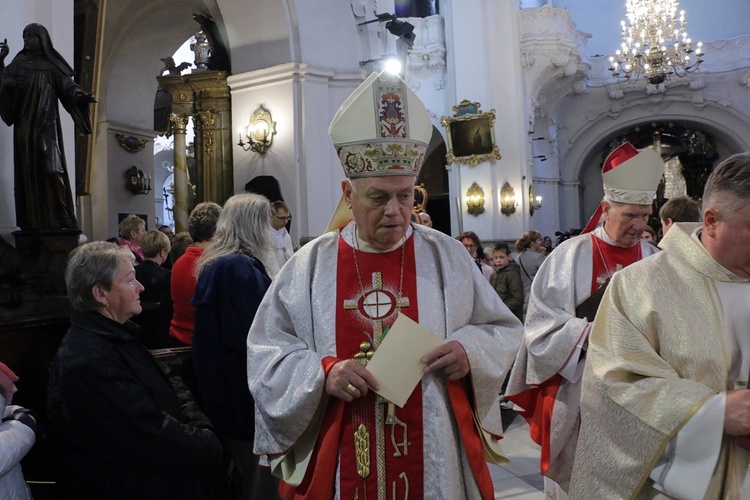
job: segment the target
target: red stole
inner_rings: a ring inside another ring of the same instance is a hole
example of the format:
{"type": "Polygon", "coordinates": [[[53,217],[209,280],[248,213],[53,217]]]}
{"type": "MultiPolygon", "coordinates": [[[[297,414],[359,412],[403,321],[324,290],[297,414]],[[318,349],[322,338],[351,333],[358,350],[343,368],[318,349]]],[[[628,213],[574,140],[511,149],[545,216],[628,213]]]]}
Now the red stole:
{"type": "MultiPolygon", "coordinates": [[[[337,285],[336,346],[338,359],[351,359],[363,351],[363,344],[382,331],[375,343],[379,343],[400,312],[418,323],[418,316],[414,238],[410,237],[401,247],[387,253],[369,253],[357,251],[355,260],[353,249],[340,237],[339,244],[337,285]],[[399,299],[408,299],[408,306],[397,308],[399,299]],[[402,266],[403,254],[403,284],[401,284],[402,266]]],[[[390,433],[393,429],[396,444],[404,443],[404,427],[383,425],[385,452],[383,457],[377,457],[376,422],[377,395],[370,390],[367,397],[345,405],[340,438],[340,493],[343,498],[353,498],[356,491],[359,498],[378,499],[378,474],[385,473],[387,496],[391,497],[395,483],[396,498],[404,498],[407,483],[401,475],[406,474],[410,498],[423,498],[422,410],[422,387],[419,383],[403,408],[394,407],[396,417],[407,425],[406,446],[395,447],[390,433]],[[368,448],[370,474],[365,480],[358,475],[355,447],[355,432],[361,424],[367,429],[367,440],[360,445],[368,448]],[[385,471],[381,470],[384,458],[385,471]]],[[[381,409],[386,411],[387,405],[381,405],[381,409]]]]}
{"type": "MultiPolygon", "coordinates": [[[[526,419],[530,427],[530,436],[541,448],[540,468],[543,475],[548,471],[551,459],[550,454],[551,422],[556,395],[563,380],[559,372],[538,386],[508,398],[509,400],[526,410],[521,415],[526,419]]],[[[592,271],[591,294],[597,291],[604,283],[617,269],[618,264],[623,268],[639,260],[642,256],[640,242],[630,248],[624,248],[611,245],[598,238],[592,232],[591,236],[592,252],[592,271]]]]}
{"type": "Polygon", "coordinates": [[[617,270],[625,267],[639,260],[642,254],[640,242],[630,247],[625,248],[609,244],[597,237],[592,232],[591,236],[592,242],[593,270],[592,273],[591,292],[592,294],[598,290],[617,270]]]}

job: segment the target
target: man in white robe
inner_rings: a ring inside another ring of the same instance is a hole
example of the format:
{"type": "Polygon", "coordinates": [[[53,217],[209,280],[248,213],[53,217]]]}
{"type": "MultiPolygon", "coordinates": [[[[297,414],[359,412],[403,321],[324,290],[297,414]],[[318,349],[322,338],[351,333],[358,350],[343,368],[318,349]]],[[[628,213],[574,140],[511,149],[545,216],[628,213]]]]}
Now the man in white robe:
{"type": "Polygon", "coordinates": [[[277,275],[279,271],[288,260],[293,255],[294,251],[291,238],[286,228],[286,224],[290,222],[292,217],[288,207],[284,202],[279,200],[272,203],[274,213],[271,219],[268,230],[269,241],[271,246],[261,260],[267,272],[272,279],[277,275]]]}
{"type": "Polygon", "coordinates": [[[460,243],[437,231],[410,223],[415,180],[432,128],[426,108],[399,78],[372,75],[345,101],[329,130],[348,178],[341,182],[344,198],[355,219],[342,229],[329,232],[300,249],[277,276],[262,302],[248,337],[248,380],[256,405],[255,452],[269,457],[274,473],[282,478],[280,492],[284,498],[490,498],[494,493],[483,450],[483,436],[494,442],[503,434],[497,394],[519,344],[521,325],[491,288],[460,243]],[[425,374],[401,409],[374,393],[380,384],[365,366],[399,314],[407,316],[445,341],[421,357],[425,374]]]}
{"type": "Polygon", "coordinates": [[[650,498],[665,494],[672,498],[690,499],[749,498],[742,486],[747,474],[750,427],[750,393],[747,389],[750,368],[750,225],[750,152],[731,156],[711,173],[703,193],[703,224],[677,223],[659,244],[664,251],[617,274],[605,294],[591,334],[587,366],[583,377],[581,429],[570,494],[578,498],[650,498]]]}
{"type": "Polygon", "coordinates": [[[661,159],[651,148],[640,152],[626,142],[610,154],[603,170],[605,197],[584,233],[561,244],[545,259],[532,284],[524,331],[524,338],[511,373],[505,397],[524,410],[521,414],[529,422],[531,438],[542,447],[540,467],[545,479],[545,490],[551,495],[564,498],[569,486],[579,424],[580,380],[585,361],[585,351],[588,335],[603,289],[616,271],[658,251],[657,247],[641,241],[640,236],[652,210],[651,205],[663,166],[661,159]],[[603,225],[589,233],[601,218],[605,219],[603,225]]]}

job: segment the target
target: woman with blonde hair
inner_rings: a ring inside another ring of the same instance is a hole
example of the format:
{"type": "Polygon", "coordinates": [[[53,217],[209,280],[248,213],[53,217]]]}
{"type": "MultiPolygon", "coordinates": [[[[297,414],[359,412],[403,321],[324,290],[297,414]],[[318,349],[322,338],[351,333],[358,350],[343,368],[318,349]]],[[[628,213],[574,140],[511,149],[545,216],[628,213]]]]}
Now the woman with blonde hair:
{"type": "Polygon", "coordinates": [[[142,262],[144,258],[140,243],[141,238],[146,232],[145,226],[146,226],[145,220],[131,213],[119,223],[118,230],[120,239],[118,244],[128,247],[133,253],[138,263],[142,262]]]}
{"type": "Polygon", "coordinates": [[[545,257],[539,250],[543,245],[542,235],[539,231],[529,230],[524,233],[521,239],[517,240],[515,246],[518,253],[515,259],[521,270],[521,275],[524,291],[524,304],[523,308],[524,318],[527,309],[531,285],[535,276],[545,257]]]}
{"type": "Polygon", "coordinates": [[[254,403],[247,384],[247,335],[257,310],[271,280],[258,257],[264,255],[269,245],[267,231],[273,211],[268,200],[259,194],[242,193],[231,197],[225,204],[217,224],[213,239],[196,263],[197,284],[192,303],[195,309],[195,331],[193,336],[192,353],[200,403],[213,423],[233,463],[233,484],[240,490],[233,492],[232,498],[274,498],[275,485],[268,468],[259,466],[257,456],[253,455],[254,421],[254,403]]]}

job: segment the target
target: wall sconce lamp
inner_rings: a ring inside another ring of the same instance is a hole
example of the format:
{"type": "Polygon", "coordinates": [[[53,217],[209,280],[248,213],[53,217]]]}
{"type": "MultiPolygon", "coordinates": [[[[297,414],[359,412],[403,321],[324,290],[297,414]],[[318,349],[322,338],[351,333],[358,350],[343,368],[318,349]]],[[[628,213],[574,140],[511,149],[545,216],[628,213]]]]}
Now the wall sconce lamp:
{"type": "Polygon", "coordinates": [[[529,211],[531,216],[533,216],[535,211],[542,209],[542,196],[538,195],[534,197],[533,185],[529,184],[529,211]]]}
{"type": "Polygon", "coordinates": [[[273,136],[276,135],[276,122],[273,121],[269,111],[261,105],[250,117],[249,125],[243,129],[239,129],[239,142],[236,144],[241,147],[244,151],[252,151],[263,155],[271,146],[273,140],[273,136]],[[243,132],[247,141],[243,141],[243,132]]]}
{"type": "Polygon", "coordinates": [[[484,207],[485,199],[484,192],[480,186],[475,182],[471,186],[466,193],[467,197],[467,209],[469,214],[477,216],[485,211],[484,207]]]}
{"type": "Polygon", "coordinates": [[[500,196],[500,208],[502,213],[508,216],[515,213],[516,209],[517,203],[514,190],[511,185],[507,182],[501,187],[500,196]]]}
{"type": "Polygon", "coordinates": [[[134,165],[126,170],[125,175],[127,180],[126,183],[126,188],[135,195],[146,195],[152,190],[151,183],[151,175],[145,176],[143,172],[134,165]]]}

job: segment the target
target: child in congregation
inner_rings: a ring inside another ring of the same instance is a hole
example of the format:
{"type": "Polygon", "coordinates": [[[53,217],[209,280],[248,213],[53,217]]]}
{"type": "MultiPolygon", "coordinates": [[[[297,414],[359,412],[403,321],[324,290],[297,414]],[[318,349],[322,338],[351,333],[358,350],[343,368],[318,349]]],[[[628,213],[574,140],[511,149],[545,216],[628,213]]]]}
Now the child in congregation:
{"type": "Polygon", "coordinates": [[[509,245],[501,243],[495,246],[493,253],[495,271],[491,274],[490,283],[508,308],[521,320],[523,315],[524,292],[520,275],[517,270],[510,266],[511,260],[509,245]]]}

